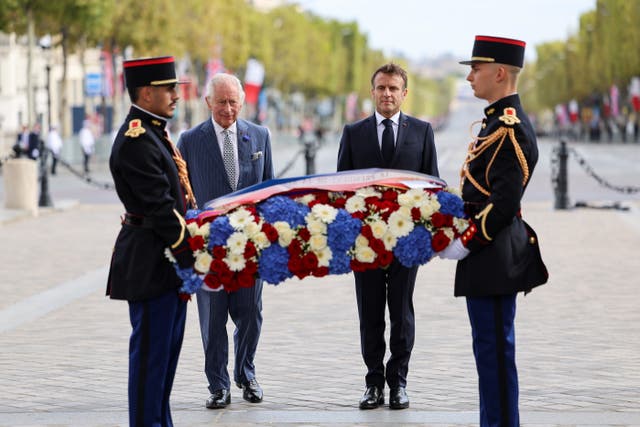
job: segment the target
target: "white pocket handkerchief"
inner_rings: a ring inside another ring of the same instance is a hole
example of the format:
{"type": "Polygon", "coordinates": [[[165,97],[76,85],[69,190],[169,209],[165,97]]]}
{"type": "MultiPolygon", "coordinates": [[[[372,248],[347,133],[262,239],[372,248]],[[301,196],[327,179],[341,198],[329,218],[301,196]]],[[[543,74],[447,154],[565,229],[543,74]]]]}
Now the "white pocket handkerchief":
{"type": "Polygon", "coordinates": [[[254,161],[262,157],[263,153],[262,151],[259,151],[252,154],[251,160],[254,161]]]}

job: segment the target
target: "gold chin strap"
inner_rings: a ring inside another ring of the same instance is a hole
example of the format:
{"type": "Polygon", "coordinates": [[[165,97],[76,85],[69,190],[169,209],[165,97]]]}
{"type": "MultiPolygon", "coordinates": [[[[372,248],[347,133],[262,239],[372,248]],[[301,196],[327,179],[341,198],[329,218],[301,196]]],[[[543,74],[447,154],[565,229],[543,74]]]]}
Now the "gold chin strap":
{"type": "Polygon", "coordinates": [[[469,163],[494,144],[499,143],[485,171],[485,182],[489,187],[489,172],[494,161],[507,136],[513,145],[519,163],[523,172],[523,186],[527,183],[530,174],[527,162],[523,152],[515,137],[515,132],[513,128],[509,127],[501,127],[491,134],[484,137],[473,136],[473,126],[482,121],[476,121],[471,124],[470,129],[473,139],[469,145],[467,156],[464,162],[460,173],[461,179],[461,189],[467,178],[476,189],[487,196],[490,196],[490,191],[478,183],[471,175],[469,171],[469,163]]]}

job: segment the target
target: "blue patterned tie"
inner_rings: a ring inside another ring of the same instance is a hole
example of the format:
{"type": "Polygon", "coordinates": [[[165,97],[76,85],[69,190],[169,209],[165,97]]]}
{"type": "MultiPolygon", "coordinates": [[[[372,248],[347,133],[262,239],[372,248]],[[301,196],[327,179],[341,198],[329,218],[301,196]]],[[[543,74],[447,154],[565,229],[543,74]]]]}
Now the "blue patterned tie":
{"type": "Polygon", "coordinates": [[[381,148],[382,154],[386,167],[390,166],[394,153],[394,136],[392,124],[392,120],[388,119],[384,119],[382,122],[385,126],[384,130],[382,134],[382,146],[381,148]]]}
{"type": "Polygon", "coordinates": [[[237,175],[235,157],[235,150],[232,142],[230,136],[230,131],[226,129],[222,131],[224,136],[223,141],[223,162],[233,191],[235,191],[237,183],[237,175]]]}

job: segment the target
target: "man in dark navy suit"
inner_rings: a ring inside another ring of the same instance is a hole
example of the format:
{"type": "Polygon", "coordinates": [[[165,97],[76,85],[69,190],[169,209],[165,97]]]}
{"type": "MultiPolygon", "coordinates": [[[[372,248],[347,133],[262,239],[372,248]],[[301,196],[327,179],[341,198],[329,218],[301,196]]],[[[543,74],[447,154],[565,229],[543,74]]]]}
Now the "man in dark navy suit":
{"type": "MultiPolygon", "coordinates": [[[[180,135],[178,146],[187,164],[197,203],[202,207],[209,201],[237,190],[273,178],[269,129],[238,118],[244,102],[245,95],[240,80],[232,74],[218,73],[208,82],[206,101],[212,117],[180,135]]],[[[210,409],[225,408],[230,402],[230,378],[227,370],[228,358],[228,339],[226,326],[229,315],[236,326],[234,334],[234,348],[235,360],[233,378],[237,386],[243,390],[243,398],[252,403],[262,402],[263,392],[256,378],[254,361],[262,324],[262,281],[258,279],[253,287],[240,289],[230,293],[201,290],[197,291],[197,299],[201,333],[205,356],[205,373],[208,379],[210,395],[204,405],[210,409]]]]}
{"type": "MultiPolygon", "coordinates": [[[[354,273],[360,326],[362,356],[367,368],[365,379],[366,390],[359,403],[360,409],[373,409],[384,403],[384,386],[386,381],[390,389],[389,408],[402,409],[409,407],[409,399],[405,390],[409,363],[415,336],[415,320],[413,304],[413,293],[418,267],[406,268],[395,259],[388,268],[354,273]],[[384,358],[386,349],[385,338],[385,305],[389,307],[391,328],[389,346],[391,355],[385,367],[384,358]]],[[[373,73],[371,80],[371,93],[376,105],[375,115],[344,127],[338,155],[338,171],[371,168],[387,168],[413,171],[438,176],[437,159],[433,131],[430,124],[402,113],[400,109],[407,92],[407,72],[396,64],[390,63],[382,66],[373,73]]]]}
{"type": "Polygon", "coordinates": [[[181,267],[186,268],[193,265],[194,259],[186,238],[188,234],[184,217],[189,205],[195,207],[185,165],[177,150],[166,136],[167,119],[173,116],[179,98],[176,89],[177,82],[173,57],[159,57],[125,61],[123,65],[126,83],[132,103],[128,116],[116,136],[110,158],[110,167],[117,193],[126,210],[113,252],[106,293],[113,299],[128,300],[132,330],[129,347],[129,425],[139,427],[153,426],[172,427],[169,400],[183,338],[186,315],[186,301],[178,295],[182,284],[165,253],[168,248],[181,267]]]}
{"type": "Polygon", "coordinates": [[[441,258],[458,259],[455,282],[455,296],[465,296],[472,331],[473,347],[479,381],[480,427],[519,427],[518,396],[519,392],[515,355],[515,336],[514,325],[517,292],[530,292],[533,287],[546,283],[548,275],[541,258],[536,233],[522,220],[521,201],[538,159],[538,151],[534,129],[521,104],[517,89],[518,76],[524,63],[525,42],[507,38],[487,36],[476,36],[471,60],[460,63],[472,66],[467,78],[476,97],[487,101],[489,105],[484,110],[484,118],[476,140],[471,143],[462,172],[462,197],[471,223],[463,235],[439,254],[441,258]]]}

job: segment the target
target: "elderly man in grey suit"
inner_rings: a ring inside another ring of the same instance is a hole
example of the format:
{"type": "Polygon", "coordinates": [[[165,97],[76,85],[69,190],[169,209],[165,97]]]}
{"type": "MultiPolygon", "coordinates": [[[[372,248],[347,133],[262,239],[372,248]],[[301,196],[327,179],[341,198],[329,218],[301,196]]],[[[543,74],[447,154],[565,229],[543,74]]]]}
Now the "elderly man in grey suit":
{"type": "MultiPolygon", "coordinates": [[[[388,268],[354,273],[357,303],[360,322],[361,351],[367,370],[365,378],[366,390],[359,403],[360,409],[373,409],[384,403],[384,386],[386,381],[390,389],[389,404],[390,409],[403,409],[409,407],[409,399],[405,390],[409,362],[415,338],[415,318],[412,298],[418,267],[405,267],[395,259],[388,268]],[[385,336],[385,308],[388,304],[390,321],[389,358],[385,370],[384,359],[386,349],[385,336]]],[[[402,113],[400,109],[407,92],[407,73],[398,65],[391,63],[379,67],[371,77],[371,93],[376,105],[376,110],[374,114],[362,120],[344,127],[338,155],[337,171],[370,168],[387,168],[413,171],[438,176],[437,161],[433,130],[430,124],[402,113]]]]}
{"type": "MultiPolygon", "coordinates": [[[[238,118],[243,105],[245,95],[240,81],[234,75],[221,73],[215,75],[207,84],[206,103],[213,116],[182,134],[177,145],[187,165],[192,186],[198,206],[202,208],[208,201],[248,186],[273,178],[270,136],[268,129],[238,118]]],[[[262,324],[262,280],[257,280],[254,287],[241,289],[232,293],[198,290],[197,301],[201,333],[205,356],[205,373],[208,380],[210,394],[205,406],[210,409],[225,408],[230,402],[230,378],[227,370],[228,358],[228,336],[225,328],[229,314],[236,327],[234,334],[235,360],[233,378],[237,386],[243,389],[243,399],[253,403],[262,402],[263,392],[255,376],[254,360],[262,324]]]]}

